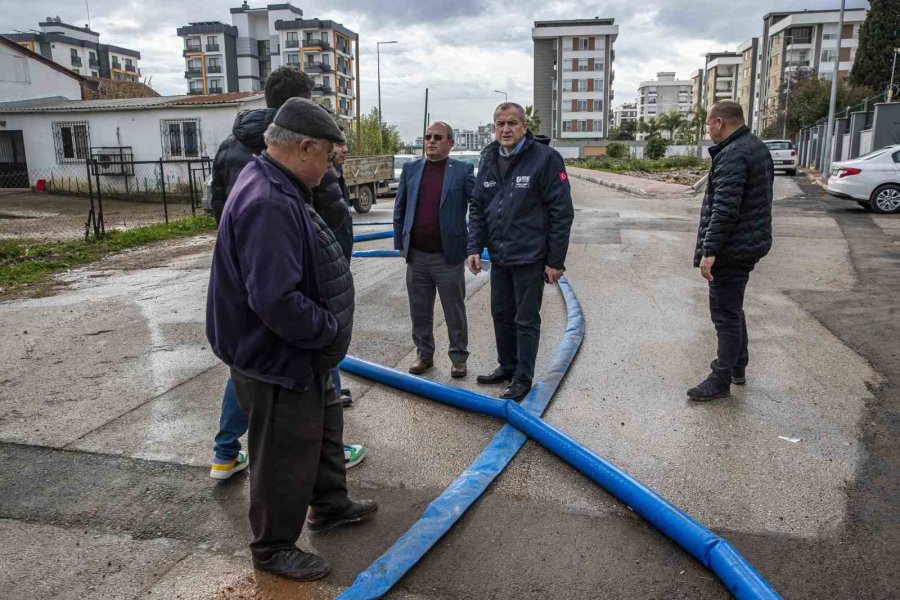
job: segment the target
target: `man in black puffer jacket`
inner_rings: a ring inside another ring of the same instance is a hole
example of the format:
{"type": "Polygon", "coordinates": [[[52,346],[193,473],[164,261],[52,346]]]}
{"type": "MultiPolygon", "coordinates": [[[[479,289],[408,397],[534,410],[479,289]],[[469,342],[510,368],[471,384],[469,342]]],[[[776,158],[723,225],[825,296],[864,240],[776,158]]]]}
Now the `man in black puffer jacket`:
{"type": "Polygon", "coordinates": [[[708,281],[710,314],[716,330],[718,343],[717,356],[711,363],[712,372],[702,383],[687,391],[689,398],[700,401],[712,400],[730,395],[730,383],[745,384],[745,368],[749,360],[747,328],[743,307],[744,292],[754,265],[769,252],[772,244],[771,208],[772,204],[774,171],[770,154],[765,144],[745,126],[741,104],[726,99],[715,103],[710,109],[707,120],[710,137],[716,144],[708,149],[712,158],[706,194],[702,206],[694,263],[708,281]]]}
{"type": "Polygon", "coordinates": [[[295,97],[310,99],[314,83],[308,75],[296,68],[281,67],[274,70],[266,80],[265,91],[266,109],[256,109],[243,111],[237,115],[233,127],[232,134],[221,143],[215,157],[213,165],[210,203],[218,224],[226,199],[239,174],[254,155],[261,153],[266,147],[263,137],[264,132],[273,119],[277,111],[288,98],[295,97]]]}

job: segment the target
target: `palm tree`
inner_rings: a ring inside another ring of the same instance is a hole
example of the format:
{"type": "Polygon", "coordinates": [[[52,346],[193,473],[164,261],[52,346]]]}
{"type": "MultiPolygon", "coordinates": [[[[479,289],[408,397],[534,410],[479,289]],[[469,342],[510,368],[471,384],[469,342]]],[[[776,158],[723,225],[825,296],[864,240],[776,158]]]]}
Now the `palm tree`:
{"type": "Polygon", "coordinates": [[[649,119],[640,121],[639,128],[640,132],[649,134],[648,137],[653,137],[659,134],[660,129],[662,129],[662,125],[657,117],[650,117],[649,119]]]}
{"type": "Polygon", "coordinates": [[[541,118],[540,118],[532,105],[526,105],[525,110],[525,118],[527,129],[534,133],[538,133],[541,122],[541,118]]]}
{"type": "Polygon", "coordinates": [[[674,141],[675,135],[675,131],[677,130],[687,121],[682,113],[673,110],[669,114],[659,117],[661,128],[667,130],[669,133],[669,139],[674,141]]]}

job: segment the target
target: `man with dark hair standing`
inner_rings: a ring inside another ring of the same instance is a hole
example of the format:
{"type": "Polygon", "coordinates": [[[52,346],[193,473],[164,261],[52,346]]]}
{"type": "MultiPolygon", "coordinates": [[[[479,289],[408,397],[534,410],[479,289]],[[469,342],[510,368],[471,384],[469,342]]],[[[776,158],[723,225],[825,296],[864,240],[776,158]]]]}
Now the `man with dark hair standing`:
{"type": "Polygon", "coordinates": [[[465,305],[466,210],[474,185],[473,165],[448,158],[454,142],[452,128],[446,123],[438,121],[427,128],[424,139],[426,159],[404,163],[399,182],[393,217],[394,245],[407,260],[406,279],[412,325],[412,337],[417,350],[417,358],[409,368],[410,373],[420,375],[432,367],[434,351],[433,321],[435,295],[439,293],[448,331],[452,378],[461,378],[467,375],[468,333],[465,305]]]}
{"type": "Polygon", "coordinates": [[[705,380],[687,392],[688,398],[698,401],[706,401],[729,396],[731,383],[743,385],[749,357],[747,329],[743,303],[745,289],[755,264],[768,253],[772,244],[771,209],[773,194],[774,169],[770,153],[764,143],[749,131],[745,124],[741,104],[723,99],[710,108],[706,122],[710,137],[715,144],[708,149],[712,159],[706,192],[701,211],[694,262],[709,285],[709,311],[717,333],[717,358],[711,362],[711,372],[705,380]]]}
{"type": "Polygon", "coordinates": [[[540,337],[540,311],[545,283],[556,284],[564,272],[570,232],[574,214],[567,173],[561,155],[545,144],[539,143],[527,128],[523,106],[507,102],[498,106],[493,117],[496,140],[484,149],[469,210],[468,266],[475,275],[481,271],[481,254],[486,245],[490,253],[491,304],[499,366],[490,374],[477,376],[478,383],[487,384],[511,381],[500,398],[520,400],[531,389],[540,337]]]}
{"type": "Polygon", "coordinates": [[[342,451],[343,408],[333,392],[330,372],[345,356],[351,337],[354,308],[354,287],[349,265],[329,228],[312,208],[311,188],[317,185],[331,162],[333,145],[346,141],[326,111],[306,99],[292,98],[281,107],[265,133],[266,151],[250,160],[234,185],[223,212],[214,253],[207,299],[207,337],[215,354],[229,366],[240,404],[249,417],[249,445],[254,454],[250,480],[250,523],[254,539],[250,545],[254,567],[296,580],[316,580],[329,573],[329,565],[320,557],[295,547],[308,512],[309,529],[318,533],[364,520],[376,513],[377,505],[372,501],[354,502],[348,497],[344,459],[342,451]]]}

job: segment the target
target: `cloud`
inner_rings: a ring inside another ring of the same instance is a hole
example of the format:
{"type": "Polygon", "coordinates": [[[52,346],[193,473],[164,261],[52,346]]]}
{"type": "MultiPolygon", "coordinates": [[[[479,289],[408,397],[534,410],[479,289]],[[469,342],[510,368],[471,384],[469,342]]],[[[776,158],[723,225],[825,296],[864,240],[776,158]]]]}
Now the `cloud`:
{"type": "MultiPolygon", "coordinates": [[[[431,1],[387,0],[315,0],[293,4],[303,9],[305,18],[333,19],[360,34],[361,109],[366,113],[377,104],[376,41],[397,39],[400,43],[381,47],[381,93],[385,119],[398,125],[404,139],[411,140],[421,134],[426,86],[429,90],[429,111],[433,119],[446,120],[459,128],[472,128],[489,121],[496,104],[504,97],[493,90],[507,91],[510,99],[531,105],[533,93],[533,69],[531,29],[535,20],[614,17],[620,31],[615,47],[614,107],[635,97],[639,82],[654,78],[657,71],[675,71],[683,80],[703,65],[703,53],[733,49],[744,40],[761,34],[764,13],[789,10],[835,8],[836,0],[718,0],[610,0],[602,2],[527,0],[477,0],[431,1]]],[[[101,41],[138,50],[142,53],[141,68],[155,89],[164,94],[181,94],[186,92],[181,40],[175,30],[191,21],[231,21],[229,9],[240,5],[242,0],[195,3],[178,0],[90,0],[91,27],[101,34],[101,41]]],[[[40,3],[27,3],[0,12],[0,31],[36,29],[46,17],[59,15],[66,23],[81,24],[88,22],[84,4],[60,0],[44,0],[40,3]]],[[[865,0],[847,0],[847,8],[867,7],[865,0]]],[[[263,6],[263,1],[250,0],[251,7],[263,6]]]]}

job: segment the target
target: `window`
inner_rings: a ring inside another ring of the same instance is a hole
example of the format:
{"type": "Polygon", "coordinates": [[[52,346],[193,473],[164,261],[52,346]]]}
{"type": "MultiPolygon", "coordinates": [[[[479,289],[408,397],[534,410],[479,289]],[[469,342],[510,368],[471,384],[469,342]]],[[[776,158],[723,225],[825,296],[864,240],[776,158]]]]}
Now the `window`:
{"type": "Polygon", "coordinates": [[[595,120],[593,123],[593,131],[597,133],[602,134],[603,122],[599,120],[595,120]]]}
{"type": "Polygon", "coordinates": [[[222,91],[221,82],[223,81],[219,78],[210,78],[209,81],[209,93],[221,93],[222,91]]]}
{"type": "Polygon", "coordinates": [[[585,120],[581,120],[577,121],[577,131],[582,132],[588,131],[587,130],[587,121],[585,120]]]}
{"type": "Polygon", "coordinates": [[[286,47],[291,48],[299,47],[299,39],[297,31],[290,31],[286,33],[286,44],[285,42],[286,47]]]}
{"type": "Polygon", "coordinates": [[[54,122],[52,126],[57,160],[58,164],[84,161],[88,156],[90,146],[88,124],[87,122],[54,122]]]}
{"type": "MultiPolygon", "coordinates": [[[[298,53],[288,53],[287,56],[287,65],[300,65],[300,58],[298,53]]],[[[311,55],[310,57],[309,64],[313,63],[311,55]]]]}
{"type": "Polygon", "coordinates": [[[589,38],[579,38],[579,42],[580,50],[588,50],[589,48],[589,38]]]}
{"type": "Polygon", "coordinates": [[[330,77],[326,76],[324,76],[323,79],[323,87],[327,89],[328,88],[330,88],[330,77]]]}
{"type": "Polygon", "coordinates": [[[588,100],[577,100],[576,103],[577,103],[576,110],[579,112],[586,111],[588,110],[587,105],[588,100]]]}
{"type": "Polygon", "coordinates": [[[578,71],[586,71],[588,67],[588,59],[579,59],[578,62],[578,71]]]}
{"type": "Polygon", "coordinates": [[[603,101],[599,99],[595,99],[593,102],[593,111],[598,112],[602,112],[603,108],[602,107],[602,103],[603,101]]]}
{"type": "Polygon", "coordinates": [[[70,50],[71,57],[73,60],[79,58],[78,54],[76,49],[72,48],[70,50]]]}
{"type": "Polygon", "coordinates": [[[826,63],[833,63],[837,55],[836,49],[823,49],[821,55],[821,62],[826,63]]]}
{"type": "Polygon", "coordinates": [[[594,68],[595,71],[604,71],[604,63],[598,59],[595,59],[594,68]]]}
{"type": "Polygon", "coordinates": [[[563,121],[563,130],[564,132],[568,132],[572,131],[572,125],[571,121],[565,120],[567,121],[563,121]]]}
{"type": "Polygon", "coordinates": [[[601,79],[595,79],[594,82],[594,89],[595,91],[599,91],[603,89],[603,80],[601,79]]]}
{"type": "Polygon", "coordinates": [[[167,159],[192,158],[200,156],[201,140],[200,123],[199,119],[178,119],[174,120],[160,120],[163,156],[167,159]]]}
{"type": "Polygon", "coordinates": [[[207,36],[207,45],[210,46],[216,46],[217,44],[217,37],[215,36],[207,36]]]}
{"type": "Polygon", "coordinates": [[[822,39],[825,41],[831,40],[835,40],[838,34],[834,33],[824,33],[822,39]]]}
{"type": "Polygon", "coordinates": [[[572,91],[573,87],[573,80],[568,79],[564,79],[563,82],[563,91],[572,91]]]}

